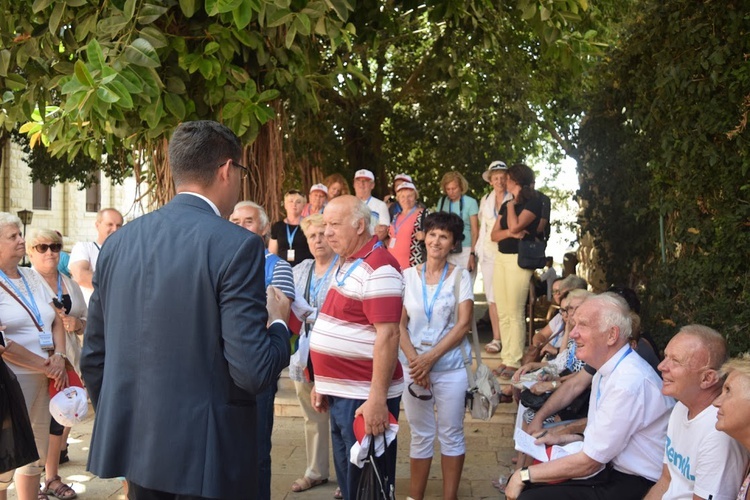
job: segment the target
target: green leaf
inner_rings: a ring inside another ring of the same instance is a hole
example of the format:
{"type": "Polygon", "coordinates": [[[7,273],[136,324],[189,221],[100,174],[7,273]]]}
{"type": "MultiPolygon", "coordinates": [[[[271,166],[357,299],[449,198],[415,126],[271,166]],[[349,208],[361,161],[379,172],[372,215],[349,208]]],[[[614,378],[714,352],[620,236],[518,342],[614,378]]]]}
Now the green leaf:
{"type": "Polygon", "coordinates": [[[56,2],[56,3],[52,13],[49,19],[49,29],[51,33],[56,34],[65,9],[65,3],[60,1],[56,2]]]}
{"type": "Polygon", "coordinates": [[[65,0],[66,5],[69,7],[81,7],[83,6],[91,3],[90,0],[65,0]]]}
{"type": "Polygon", "coordinates": [[[96,27],[97,19],[97,14],[95,10],[93,13],[87,16],[80,21],[76,23],[75,28],[75,39],[79,42],[83,41],[96,27]]]}
{"type": "Polygon", "coordinates": [[[180,9],[181,9],[186,18],[191,18],[197,12],[200,7],[200,0],[179,0],[180,9]]]}
{"type": "Polygon", "coordinates": [[[211,79],[213,70],[213,65],[210,59],[200,59],[198,63],[198,68],[203,78],[207,79],[211,79]]]}
{"type": "Polygon", "coordinates": [[[279,97],[280,95],[280,91],[276,89],[269,89],[262,92],[258,97],[258,102],[261,103],[271,101],[279,97]]]}
{"type": "Polygon", "coordinates": [[[102,101],[106,103],[114,103],[119,100],[119,96],[114,92],[105,86],[100,86],[97,90],[97,97],[102,101]]]}
{"type": "Polygon", "coordinates": [[[91,64],[94,69],[98,69],[100,70],[105,67],[105,58],[102,49],[100,45],[96,39],[92,39],[88,44],[86,48],[86,52],[89,64],[91,64]]]}
{"type": "Polygon", "coordinates": [[[309,36],[311,31],[311,24],[310,19],[307,15],[303,14],[297,14],[294,24],[295,27],[300,34],[305,37],[309,36]]]}
{"type": "Polygon", "coordinates": [[[83,91],[87,91],[89,87],[82,84],[78,79],[72,78],[64,83],[61,88],[61,92],[65,95],[71,94],[77,92],[83,91]]]}
{"type": "Polygon", "coordinates": [[[218,42],[212,41],[207,44],[204,48],[203,53],[204,55],[208,55],[212,54],[216,52],[220,49],[220,45],[218,42]]]}
{"type": "Polygon", "coordinates": [[[164,99],[167,110],[180,120],[184,119],[186,114],[186,110],[185,105],[183,101],[177,94],[167,93],[164,95],[164,99]]]}
{"type": "Polygon", "coordinates": [[[91,88],[95,86],[95,83],[93,79],[91,74],[84,63],[80,59],[76,61],[74,70],[76,76],[81,83],[87,87],[91,88]]]}
{"type": "Polygon", "coordinates": [[[231,12],[240,6],[243,2],[243,0],[217,0],[217,7],[218,13],[222,14],[223,13],[227,13],[231,12]]]}
{"type": "Polygon", "coordinates": [[[549,10],[543,6],[541,6],[540,9],[540,18],[542,21],[546,21],[550,19],[551,15],[551,14],[550,10],[549,10]]]}
{"type": "Polygon", "coordinates": [[[242,103],[234,101],[226,104],[222,109],[221,117],[228,120],[238,115],[242,111],[243,107],[242,103]]]}
{"type": "Polygon", "coordinates": [[[109,89],[119,97],[117,103],[120,107],[128,109],[132,109],[134,105],[131,94],[130,93],[125,86],[125,85],[117,81],[112,81],[108,86],[109,89]]]}
{"type": "Polygon", "coordinates": [[[212,17],[218,15],[218,0],[205,0],[205,10],[208,15],[212,17]]]}
{"type": "Polygon", "coordinates": [[[10,64],[11,54],[9,50],[5,49],[0,50],[0,76],[3,77],[7,76],[7,72],[10,64]]]}
{"type": "Polygon", "coordinates": [[[232,11],[233,18],[235,26],[240,30],[244,30],[249,24],[252,18],[253,9],[250,2],[246,0],[242,1],[240,5],[232,11]]]}
{"type": "Polygon", "coordinates": [[[166,37],[164,33],[160,30],[152,26],[147,26],[139,30],[140,35],[150,43],[155,49],[162,48],[168,46],[168,42],[166,37]]]}
{"type": "Polygon", "coordinates": [[[522,19],[527,20],[533,19],[532,18],[536,15],[537,7],[536,3],[531,2],[525,9],[524,8],[522,15],[522,19]]]}
{"type": "Polygon", "coordinates": [[[131,94],[140,94],[143,90],[143,83],[137,74],[133,72],[131,68],[126,68],[119,73],[117,81],[123,85],[127,91],[131,94]]]}
{"type": "Polygon", "coordinates": [[[124,4],[123,11],[124,16],[127,21],[130,21],[133,17],[135,9],[136,4],[136,0],[126,0],[124,4]]]}
{"type": "Polygon", "coordinates": [[[147,25],[152,23],[168,11],[168,7],[166,7],[150,4],[145,4],[140,8],[137,19],[139,24],[143,25],[147,25]]]}
{"type": "Polygon", "coordinates": [[[160,94],[149,106],[142,110],[141,114],[141,118],[145,120],[150,128],[155,128],[159,123],[162,118],[164,112],[163,107],[163,102],[160,94]]]}
{"type": "Polygon", "coordinates": [[[181,78],[175,77],[168,77],[166,81],[166,88],[168,92],[175,94],[184,94],[186,90],[185,82],[181,78]]]}
{"type": "Polygon", "coordinates": [[[101,37],[110,37],[120,32],[127,24],[127,22],[123,16],[118,15],[102,19],[97,24],[97,34],[101,37]]]}
{"type": "Polygon", "coordinates": [[[294,15],[290,10],[286,9],[271,9],[269,6],[266,22],[266,27],[275,27],[283,25],[289,22],[293,19],[294,15]]]}
{"type": "Polygon", "coordinates": [[[48,7],[52,2],[52,0],[35,0],[32,5],[32,10],[34,14],[38,13],[48,7]]]}
{"type": "Polygon", "coordinates": [[[287,49],[290,49],[294,42],[295,37],[297,32],[296,25],[294,24],[287,29],[287,32],[285,38],[285,45],[287,49]]]}
{"type": "Polygon", "coordinates": [[[341,21],[346,21],[349,15],[349,12],[354,10],[351,5],[347,0],[325,0],[325,2],[329,8],[334,10],[341,21]]]}
{"type": "Polygon", "coordinates": [[[153,68],[160,67],[161,63],[157,54],[152,45],[144,38],[138,38],[130,45],[125,49],[124,54],[126,60],[131,63],[140,66],[153,68]]]}

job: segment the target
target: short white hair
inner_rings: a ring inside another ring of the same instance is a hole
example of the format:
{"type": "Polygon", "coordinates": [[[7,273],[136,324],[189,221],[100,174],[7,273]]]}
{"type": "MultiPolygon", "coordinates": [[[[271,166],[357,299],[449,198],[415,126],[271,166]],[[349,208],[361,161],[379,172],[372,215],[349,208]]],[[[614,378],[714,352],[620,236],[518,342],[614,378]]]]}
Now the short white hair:
{"type": "Polygon", "coordinates": [[[364,219],[367,223],[365,226],[366,230],[369,235],[373,235],[375,228],[371,210],[366,203],[361,200],[357,199],[351,213],[351,225],[356,228],[360,220],[364,219]]]}
{"type": "Polygon", "coordinates": [[[263,207],[254,202],[250,201],[239,201],[234,207],[233,211],[243,208],[247,207],[256,209],[258,212],[261,225],[261,232],[265,231],[268,227],[270,222],[269,218],[266,212],[263,207]]]}
{"type": "Polygon", "coordinates": [[[613,327],[618,328],[618,333],[619,340],[623,343],[627,343],[632,335],[632,320],[628,303],[621,297],[614,293],[606,292],[600,294],[591,296],[584,301],[586,303],[594,303],[599,314],[599,321],[598,325],[601,330],[605,331],[613,327]]]}
{"type": "Polygon", "coordinates": [[[6,212],[0,212],[0,228],[13,224],[17,226],[19,230],[22,229],[22,223],[19,217],[10,213],[6,212]]]}

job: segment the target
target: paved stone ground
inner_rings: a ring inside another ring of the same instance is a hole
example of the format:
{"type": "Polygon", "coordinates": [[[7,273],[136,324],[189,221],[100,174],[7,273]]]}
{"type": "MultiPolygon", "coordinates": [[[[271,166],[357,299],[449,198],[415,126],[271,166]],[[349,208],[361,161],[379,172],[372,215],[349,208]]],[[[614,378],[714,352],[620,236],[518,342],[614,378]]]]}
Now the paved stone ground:
{"type": "MultiPolygon", "coordinates": [[[[502,474],[507,475],[511,464],[510,460],[514,452],[512,437],[516,408],[516,404],[504,404],[489,422],[475,421],[467,415],[465,426],[467,445],[467,454],[459,492],[459,499],[505,499],[494,487],[490,481],[502,474]]],[[[333,475],[329,483],[301,493],[292,493],[290,487],[294,480],[304,473],[306,460],[303,430],[303,422],[290,379],[282,377],[276,401],[276,415],[272,440],[273,444],[272,457],[273,462],[272,499],[317,500],[332,500],[336,484],[333,475]]],[[[112,499],[125,500],[121,482],[115,479],[101,479],[84,470],[93,424],[93,410],[86,421],[72,430],[69,445],[70,462],[61,466],[60,476],[79,493],[79,498],[95,500],[112,499]]],[[[402,410],[400,421],[396,490],[397,498],[402,499],[408,494],[409,466],[408,450],[409,442],[409,425],[402,410]]],[[[438,443],[428,483],[426,500],[436,500],[442,498],[439,447],[438,443]]],[[[498,365],[497,356],[482,356],[490,367],[498,365]]],[[[480,342],[485,343],[492,336],[480,329],[480,342]]],[[[17,499],[12,485],[8,495],[11,500],[17,499]]],[[[481,303],[477,305],[478,319],[483,313],[481,303]]],[[[239,500],[252,500],[252,493],[248,492],[247,498],[239,500]]]]}

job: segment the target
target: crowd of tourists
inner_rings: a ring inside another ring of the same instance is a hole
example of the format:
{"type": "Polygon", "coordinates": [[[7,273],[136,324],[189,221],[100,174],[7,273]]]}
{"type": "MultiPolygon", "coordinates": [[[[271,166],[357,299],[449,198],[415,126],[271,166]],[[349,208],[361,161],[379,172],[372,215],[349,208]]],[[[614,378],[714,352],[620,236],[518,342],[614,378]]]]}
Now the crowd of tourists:
{"type": "Polygon", "coordinates": [[[483,349],[501,357],[493,372],[503,384],[502,402],[518,402],[516,469],[507,481],[492,481],[508,498],[707,499],[748,499],[750,435],[750,360],[729,360],[724,336],[703,325],[685,325],[661,352],[641,326],[639,301],[633,290],[615,287],[600,295],[589,292],[586,281],[572,274],[560,279],[548,271],[542,277],[555,315],[527,342],[525,312],[534,270],[519,265],[519,242],[545,242],[550,233],[550,200],[536,189],[534,173],[527,165],[493,161],[482,175],[490,191],[479,200],[470,196],[468,181],[457,171],[446,172],[440,183],[442,197],[426,203],[409,174],[394,175],[390,198],[374,198],[375,175],[368,169],[357,170],[351,182],[337,173],[305,190],[288,190],[283,197],[284,218],[271,222],[264,207],[250,200],[235,203],[246,168],[239,163],[239,140],[216,122],[189,122],[178,127],[168,149],[178,195],[170,204],[123,227],[123,216],[114,209],[101,210],[96,219],[97,241],[77,243],[67,259],[59,232],[36,229],[25,240],[16,216],[0,212],[0,353],[20,386],[39,459],[0,473],[0,500],[13,480],[19,499],[76,498],[76,492],[61,480],[57,467],[66,460],[69,429],[50,416],[48,385],[61,389],[71,384],[69,368],[83,378],[97,414],[88,469],[103,477],[123,477],[131,498],[271,498],[273,419],[279,372],[287,364],[304,417],[306,468],[290,488],[297,493],[329,482],[331,460],[338,485],[334,498],[356,499],[369,439],[381,450],[375,460],[391,493],[396,485],[396,426],[402,407],[410,428],[408,499],[424,499],[436,446],[439,441],[443,499],[457,499],[467,448],[464,427],[472,348],[466,336],[473,323],[475,277],[481,272],[493,339],[483,349]],[[19,265],[28,255],[31,268],[19,265]]]}

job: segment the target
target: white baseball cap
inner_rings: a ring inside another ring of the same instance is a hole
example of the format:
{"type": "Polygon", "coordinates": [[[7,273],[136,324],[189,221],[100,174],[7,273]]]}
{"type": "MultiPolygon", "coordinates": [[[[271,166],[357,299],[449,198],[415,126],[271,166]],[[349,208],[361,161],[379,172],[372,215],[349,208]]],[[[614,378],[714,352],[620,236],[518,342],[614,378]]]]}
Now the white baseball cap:
{"type": "Polygon", "coordinates": [[[491,162],[487,170],[483,172],[482,177],[486,182],[490,183],[490,177],[493,172],[500,171],[507,171],[508,169],[507,165],[502,161],[498,161],[491,162]]]}
{"type": "Polygon", "coordinates": [[[356,170],[354,177],[354,179],[361,178],[367,178],[374,181],[375,177],[373,173],[369,170],[365,169],[361,169],[357,171],[356,170]]]}
{"type": "Polygon", "coordinates": [[[402,173],[395,176],[394,181],[402,180],[406,182],[413,183],[412,177],[407,174],[403,173],[402,173]]]}
{"type": "Polygon", "coordinates": [[[405,182],[401,184],[400,184],[396,190],[396,192],[398,192],[404,189],[410,189],[416,191],[416,188],[414,184],[410,182],[405,182]]]}
{"type": "Polygon", "coordinates": [[[312,185],[309,191],[310,195],[313,191],[320,191],[328,195],[328,188],[323,184],[318,183],[320,184],[316,184],[312,185]]]}

